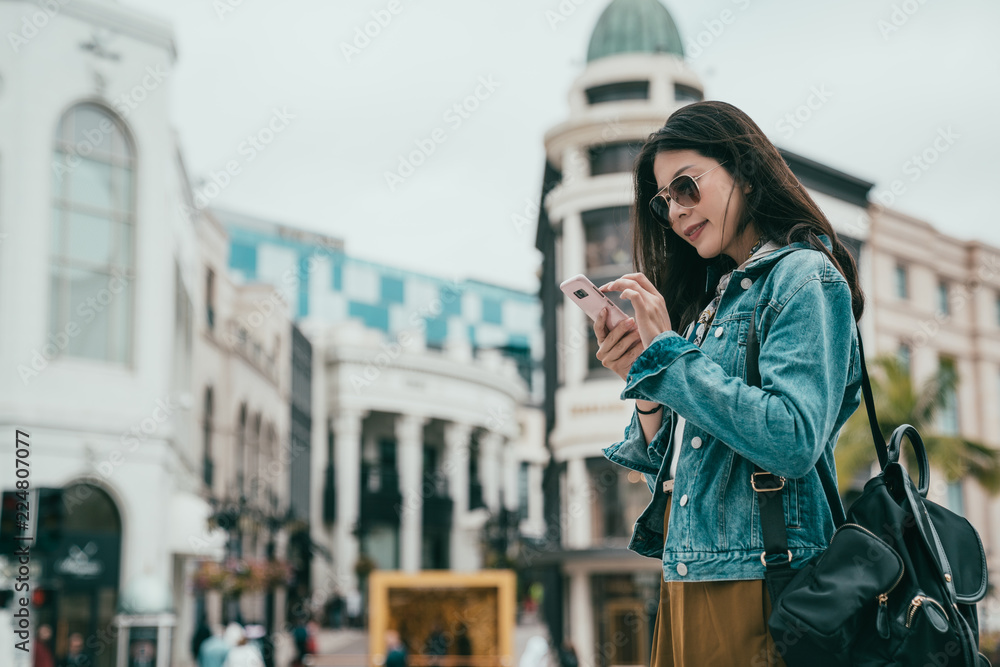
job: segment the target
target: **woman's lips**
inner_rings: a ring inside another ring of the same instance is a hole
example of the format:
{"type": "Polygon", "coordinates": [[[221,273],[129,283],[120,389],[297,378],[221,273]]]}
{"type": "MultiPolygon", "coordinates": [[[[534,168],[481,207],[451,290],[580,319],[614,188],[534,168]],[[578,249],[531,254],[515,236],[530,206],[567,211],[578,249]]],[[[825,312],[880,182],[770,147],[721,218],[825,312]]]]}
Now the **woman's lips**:
{"type": "Polygon", "coordinates": [[[688,235],[688,239],[691,241],[695,240],[700,234],[707,223],[707,220],[694,228],[694,230],[688,235]]]}

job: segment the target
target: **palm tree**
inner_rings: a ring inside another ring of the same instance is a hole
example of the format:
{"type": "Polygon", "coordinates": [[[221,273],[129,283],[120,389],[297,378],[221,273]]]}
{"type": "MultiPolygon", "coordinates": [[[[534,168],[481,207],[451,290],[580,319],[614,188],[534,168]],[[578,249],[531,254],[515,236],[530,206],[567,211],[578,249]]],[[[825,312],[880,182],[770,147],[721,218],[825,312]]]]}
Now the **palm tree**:
{"type": "MultiPolygon", "coordinates": [[[[918,387],[912,382],[908,366],[895,356],[879,356],[869,363],[877,417],[882,434],[887,440],[894,429],[903,424],[913,425],[921,435],[931,467],[942,472],[949,483],[968,477],[973,478],[992,495],[1000,491],[1000,450],[956,434],[943,434],[937,431],[935,419],[954,399],[958,376],[953,363],[942,363],[935,374],[918,387]]],[[[840,491],[842,495],[850,490],[855,479],[862,471],[867,471],[876,459],[868,417],[862,396],[862,404],[843,426],[835,452],[840,491]]],[[[916,460],[908,441],[902,447],[907,470],[916,471],[916,460]]]]}

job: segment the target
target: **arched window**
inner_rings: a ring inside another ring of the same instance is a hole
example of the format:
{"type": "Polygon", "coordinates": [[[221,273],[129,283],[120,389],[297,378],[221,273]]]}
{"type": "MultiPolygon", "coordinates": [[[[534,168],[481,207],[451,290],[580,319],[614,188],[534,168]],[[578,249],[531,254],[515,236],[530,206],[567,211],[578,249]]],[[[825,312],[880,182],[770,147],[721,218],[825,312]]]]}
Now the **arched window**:
{"type": "Polygon", "coordinates": [[[133,344],[133,304],[135,204],[134,189],[135,148],[123,123],[109,111],[95,104],[83,103],[70,108],[61,119],[56,132],[53,159],[52,203],[53,209],[50,271],[51,281],[48,328],[53,341],[66,340],[60,347],[65,355],[127,364],[131,363],[133,344]]]}

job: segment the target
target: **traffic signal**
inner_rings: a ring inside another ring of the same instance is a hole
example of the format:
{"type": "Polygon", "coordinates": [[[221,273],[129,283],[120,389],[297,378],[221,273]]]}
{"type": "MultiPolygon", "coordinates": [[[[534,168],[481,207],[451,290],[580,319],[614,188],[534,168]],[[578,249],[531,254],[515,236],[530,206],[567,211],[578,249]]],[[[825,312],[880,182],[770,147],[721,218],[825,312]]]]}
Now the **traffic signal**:
{"type": "Polygon", "coordinates": [[[33,550],[40,552],[49,552],[54,551],[61,539],[64,518],[63,489],[41,488],[38,492],[38,496],[36,540],[32,546],[33,550]]]}

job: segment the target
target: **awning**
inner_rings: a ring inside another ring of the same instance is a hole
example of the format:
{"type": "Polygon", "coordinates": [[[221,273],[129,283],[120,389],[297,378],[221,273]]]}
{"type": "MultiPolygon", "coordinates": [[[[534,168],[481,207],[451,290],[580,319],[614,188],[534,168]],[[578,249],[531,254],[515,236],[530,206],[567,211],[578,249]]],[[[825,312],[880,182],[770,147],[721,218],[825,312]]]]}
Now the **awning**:
{"type": "Polygon", "coordinates": [[[169,545],[170,551],[176,554],[215,560],[220,560],[224,557],[227,538],[226,532],[219,528],[210,528],[209,523],[211,508],[205,500],[191,492],[176,492],[172,497],[170,502],[169,545]]]}

